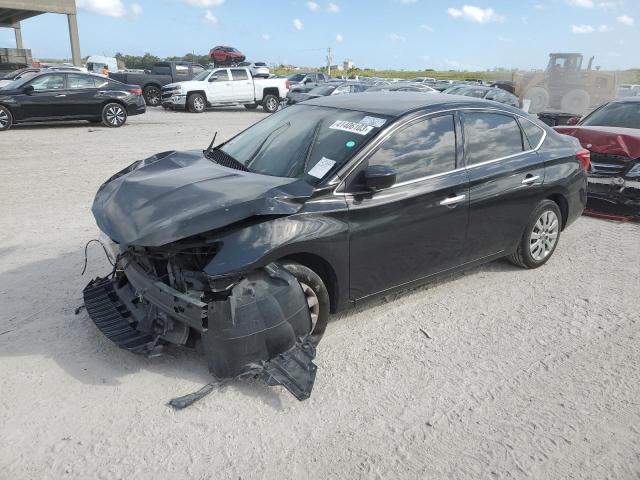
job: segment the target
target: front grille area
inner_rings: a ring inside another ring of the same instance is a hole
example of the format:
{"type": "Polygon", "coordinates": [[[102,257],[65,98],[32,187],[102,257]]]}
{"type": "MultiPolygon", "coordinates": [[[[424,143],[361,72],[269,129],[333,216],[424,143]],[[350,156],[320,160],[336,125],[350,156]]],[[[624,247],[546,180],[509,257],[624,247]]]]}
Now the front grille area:
{"type": "Polygon", "coordinates": [[[600,176],[620,176],[626,169],[629,163],[629,159],[626,157],[606,154],[591,152],[590,158],[591,158],[590,166],[591,170],[590,173],[600,176]]]}

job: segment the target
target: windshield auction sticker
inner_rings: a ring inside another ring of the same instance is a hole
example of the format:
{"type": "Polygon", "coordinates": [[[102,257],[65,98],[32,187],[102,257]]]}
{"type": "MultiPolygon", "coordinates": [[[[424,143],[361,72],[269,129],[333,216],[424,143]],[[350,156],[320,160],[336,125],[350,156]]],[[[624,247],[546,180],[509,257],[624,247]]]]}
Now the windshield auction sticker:
{"type": "Polygon", "coordinates": [[[335,165],[335,161],[327,158],[323,156],[320,161],[310,170],[309,169],[308,174],[312,176],[320,179],[324,177],[331,168],[335,165]]]}
{"type": "Polygon", "coordinates": [[[361,123],[340,120],[336,120],[329,128],[331,129],[340,130],[361,135],[367,135],[374,128],[373,126],[361,123]]]}
{"type": "Polygon", "coordinates": [[[359,123],[366,125],[369,125],[375,127],[379,127],[383,126],[386,122],[386,119],[370,116],[365,116],[359,123]]]}

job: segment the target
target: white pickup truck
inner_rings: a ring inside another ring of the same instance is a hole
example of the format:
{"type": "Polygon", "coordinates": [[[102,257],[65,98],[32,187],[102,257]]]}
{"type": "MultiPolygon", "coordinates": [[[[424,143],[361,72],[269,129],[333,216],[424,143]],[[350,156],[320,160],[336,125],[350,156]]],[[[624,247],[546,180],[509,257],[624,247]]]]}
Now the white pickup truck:
{"type": "Polygon", "coordinates": [[[185,109],[191,112],[200,113],[204,111],[207,105],[212,106],[244,105],[248,109],[255,109],[260,104],[266,112],[272,113],[276,111],[281,101],[285,99],[289,90],[289,81],[284,78],[256,78],[252,76],[249,68],[220,68],[202,72],[189,81],[178,82],[166,85],[161,89],[161,100],[163,108],[176,108],[185,109]]]}

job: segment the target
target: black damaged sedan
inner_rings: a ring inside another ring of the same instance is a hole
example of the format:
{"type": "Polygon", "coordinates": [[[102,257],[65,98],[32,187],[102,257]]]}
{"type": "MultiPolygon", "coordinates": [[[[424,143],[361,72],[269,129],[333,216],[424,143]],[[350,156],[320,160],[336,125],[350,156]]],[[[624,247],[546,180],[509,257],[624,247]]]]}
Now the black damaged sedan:
{"type": "Polygon", "coordinates": [[[300,400],[309,397],[315,376],[314,350],[327,325],[328,315],[380,295],[503,257],[524,268],[539,268],[553,256],[563,230],[582,213],[586,200],[588,155],[573,138],[562,136],[520,111],[501,104],[465,97],[400,93],[368,93],[318,98],[286,109],[264,119],[228,141],[204,151],[164,152],[137,162],[112,177],[99,190],[92,210],[115,267],[111,274],[94,280],[84,289],[87,312],[104,333],[122,347],[144,354],[158,353],[164,344],[202,345],[212,374],[220,379],[249,375],[262,376],[270,385],[282,384],[300,400]]]}
{"type": "Polygon", "coordinates": [[[102,123],[108,127],[117,128],[125,124],[128,116],[146,113],[146,107],[140,87],[135,85],[127,85],[99,75],[78,72],[44,71],[45,72],[23,77],[0,88],[0,131],[11,129],[14,124],[26,122],[41,122],[79,120],[87,120],[93,123],[102,123]]]}

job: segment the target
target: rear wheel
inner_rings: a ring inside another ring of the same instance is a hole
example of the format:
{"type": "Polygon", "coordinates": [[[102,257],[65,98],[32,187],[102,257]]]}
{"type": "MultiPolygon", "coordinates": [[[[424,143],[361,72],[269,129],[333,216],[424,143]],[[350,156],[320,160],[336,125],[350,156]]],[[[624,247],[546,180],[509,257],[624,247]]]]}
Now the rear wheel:
{"type": "Polygon", "coordinates": [[[517,266],[530,269],[539,267],[546,263],[553,254],[560,238],[560,233],[562,222],[562,217],[561,212],[557,204],[550,200],[546,199],[539,204],[533,213],[515,252],[506,258],[517,266]]]}
{"type": "Polygon", "coordinates": [[[127,113],[125,108],[121,105],[117,103],[109,103],[103,107],[102,116],[102,122],[106,127],[116,128],[120,127],[126,123],[127,117],[127,113]]]}
{"type": "Polygon", "coordinates": [[[148,106],[156,106],[160,105],[161,101],[161,92],[159,88],[155,86],[148,86],[144,89],[143,93],[145,101],[148,106]]]}
{"type": "Polygon", "coordinates": [[[315,344],[319,343],[326,328],[328,321],[330,306],[329,294],[325,285],[321,278],[312,270],[305,266],[295,262],[284,261],[281,265],[290,272],[299,282],[306,299],[312,323],[311,335],[311,339],[315,344]]]}
{"type": "Polygon", "coordinates": [[[0,106],[0,131],[9,130],[13,124],[13,118],[10,110],[4,106],[0,106]]]}
{"type": "Polygon", "coordinates": [[[269,113],[273,113],[277,110],[279,105],[279,101],[277,97],[275,95],[271,94],[267,94],[263,99],[262,106],[265,111],[269,113]]]}
{"type": "Polygon", "coordinates": [[[189,112],[196,113],[200,113],[204,112],[206,106],[206,102],[202,94],[196,93],[190,95],[187,100],[187,108],[189,112]]]}

